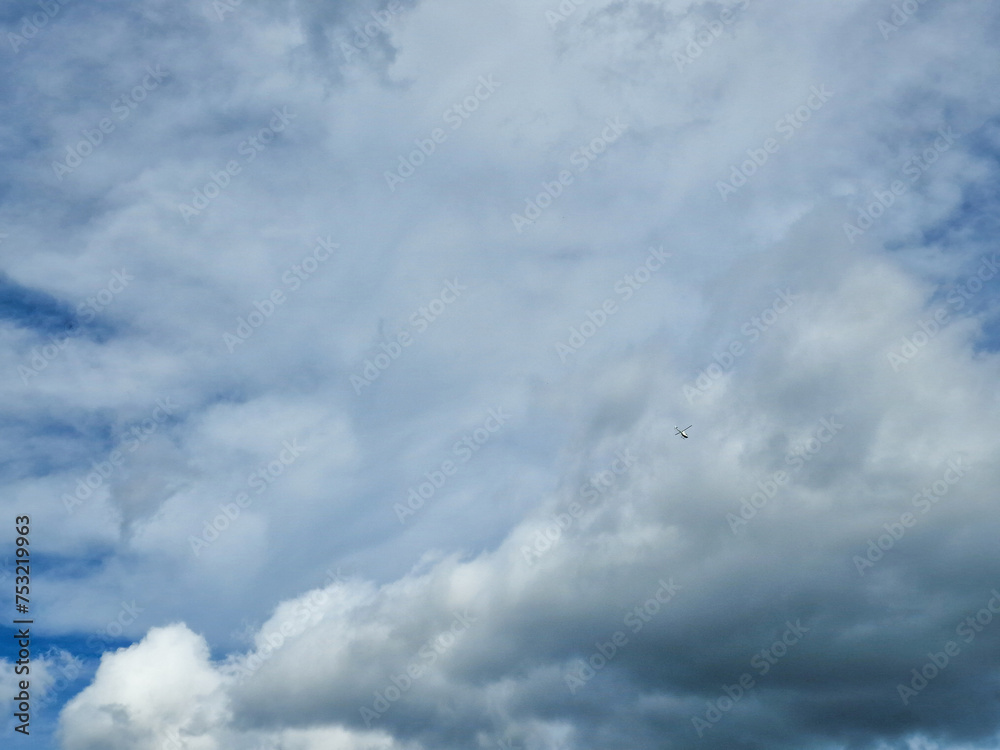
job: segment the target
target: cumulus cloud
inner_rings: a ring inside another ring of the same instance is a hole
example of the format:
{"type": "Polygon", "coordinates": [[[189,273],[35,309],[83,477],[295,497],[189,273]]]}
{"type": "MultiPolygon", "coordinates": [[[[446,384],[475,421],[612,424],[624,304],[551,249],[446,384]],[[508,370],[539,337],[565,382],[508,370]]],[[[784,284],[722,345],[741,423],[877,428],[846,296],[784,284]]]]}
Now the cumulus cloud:
{"type": "Polygon", "coordinates": [[[208,647],[204,640],[181,625],[152,628],[141,642],[126,649],[105,654],[92,684],[68,703],[63,711],[64,746],[68,748],[107,747],[111,737],[111,747],[159,748],[171,734],[181,742],[180,746],[208,748],[217,746],[213,740],[204,736],[212,727],[219,725],[227,710],[222,680],[208,662],[208,647]]]}

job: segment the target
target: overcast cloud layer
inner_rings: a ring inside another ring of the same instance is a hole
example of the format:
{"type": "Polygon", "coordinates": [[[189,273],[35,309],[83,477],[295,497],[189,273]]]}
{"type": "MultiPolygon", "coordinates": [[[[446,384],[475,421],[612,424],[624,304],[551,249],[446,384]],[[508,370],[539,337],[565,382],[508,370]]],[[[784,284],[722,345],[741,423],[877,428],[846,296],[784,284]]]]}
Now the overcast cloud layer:
{"type": "MultiPolygon", "coordinates": [[[[14,517],[31,515],[31,736],[17,735],[9,699],[5,735],[20,746],[69,750],[634,750],[714,748],[753,750],[968,750],[1000,747],[1000,576],[998,499],[1000,299],[1000,8],[981,0],[659,0],[421,0],[11,1],[0,10],[0,95],[7,106],[0,130],[0,404],[4,634],[13,640],[14,517]]],[[[16,695],[14,646],[0,663],[4,696],[16,695]]]]}

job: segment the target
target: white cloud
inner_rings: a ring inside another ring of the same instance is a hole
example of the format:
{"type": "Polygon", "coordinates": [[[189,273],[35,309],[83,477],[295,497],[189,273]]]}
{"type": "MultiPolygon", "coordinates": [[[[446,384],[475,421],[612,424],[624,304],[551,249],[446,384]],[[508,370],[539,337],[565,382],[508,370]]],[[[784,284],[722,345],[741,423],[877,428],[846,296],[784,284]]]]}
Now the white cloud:
{"type": "Polygon", "coordinates": [[[66,705],[62,715],[63,745],[67,748],[115,747],[160,748],[168,738],[179,736],[184,747],[201,750],[219,747],[209,733],[226,716],[228,709],[223,680],[208,662],[208,647],[204,640],[180,624],[152,629],[141,642],[126,649],[103,654],[94,682],[66,705]]]}

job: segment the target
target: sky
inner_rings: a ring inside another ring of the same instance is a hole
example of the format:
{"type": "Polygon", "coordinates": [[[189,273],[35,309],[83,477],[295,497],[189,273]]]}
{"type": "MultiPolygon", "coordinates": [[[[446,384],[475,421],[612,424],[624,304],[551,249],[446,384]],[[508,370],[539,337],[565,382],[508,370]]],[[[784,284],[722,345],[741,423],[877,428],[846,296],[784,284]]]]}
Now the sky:
{"type": "Polygon", "coordinates": [[[454,0],[12,0],[0,7],[0,409],[0,585],[5,744],[49,750],[986,750],[1000,747],[999,399],[1000,341],[1000,8],[981,0],[716,0],[504,0],[479,4],[454,0]]]}

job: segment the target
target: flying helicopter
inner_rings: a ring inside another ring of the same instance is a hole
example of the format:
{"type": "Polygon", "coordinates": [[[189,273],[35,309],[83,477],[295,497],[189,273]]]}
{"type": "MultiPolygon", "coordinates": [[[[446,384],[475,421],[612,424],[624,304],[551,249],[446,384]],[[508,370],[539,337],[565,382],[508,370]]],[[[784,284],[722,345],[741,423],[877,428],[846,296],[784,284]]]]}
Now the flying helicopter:
{"type": "Polygon", "coordinates": [[[690,429],[693,425],[689,425],[689,426],[684,428],[683,430],[675,426],[676,434],[680,435],[682,438],[686,439],[690,437],[685,432],[690,429]]]}

